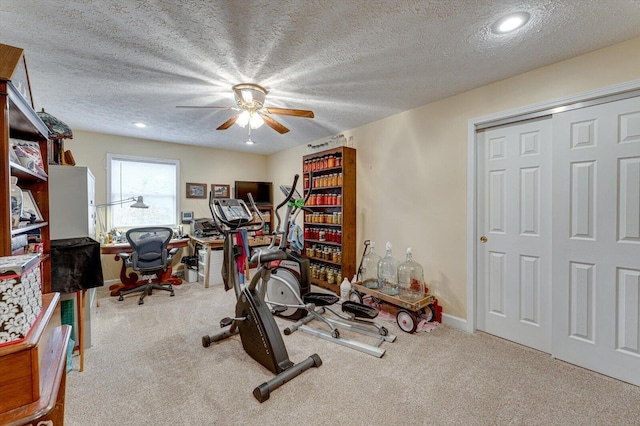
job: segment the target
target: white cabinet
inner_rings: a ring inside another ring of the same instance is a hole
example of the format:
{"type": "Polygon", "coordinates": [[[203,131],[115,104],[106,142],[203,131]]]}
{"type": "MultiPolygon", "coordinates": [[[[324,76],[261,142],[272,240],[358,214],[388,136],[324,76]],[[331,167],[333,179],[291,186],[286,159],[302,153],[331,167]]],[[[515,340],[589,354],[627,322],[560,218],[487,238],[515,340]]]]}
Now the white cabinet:
{"type": "MultiPolygon", "coordinates": [[[[69,166],[49,165],[49,209],[51,230],[50,239],[55,240],[61,239],[89,237],[95,240],[96,236],[95,178],[89,168],[80,166],[69,166]]],[[[89,288],[85,297],[84,348],[92,347],[92,329],[91,322],[96,314],[97,299],[96,288],[89,288]]],[[[63,304],[66,300],[77,300],[74,293],[62,294],[61,300],[63,304]]],[[[77,319],[78,314],[74,318],[74,330],[77,330],[77,319]]]]}
{"type": "Polygon", "coordinates": [[[209,284],[219,284],[223,282],[221,273],[223,261],[223,250],[213,250],[208,247],[206,247],[198,250],[198,282],[205,285],[205,287],[209,287],[209,284]]]}
{"type": "Polygon", "coordinates": [[[90,237],[96,240],[95,177],[87,167],[75,166],[65,166],[49,165],[49,199],[51,239],[57,239],[83,237],[90,237]]]}

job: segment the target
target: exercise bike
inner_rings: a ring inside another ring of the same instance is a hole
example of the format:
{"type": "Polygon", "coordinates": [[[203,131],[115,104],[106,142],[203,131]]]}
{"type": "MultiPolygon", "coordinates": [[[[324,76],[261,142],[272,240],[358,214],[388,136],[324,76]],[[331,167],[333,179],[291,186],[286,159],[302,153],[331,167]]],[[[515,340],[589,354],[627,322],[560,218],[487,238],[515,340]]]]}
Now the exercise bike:
{"type": "Polygon", "coordinates": [[[340,304],[341,312],[334,309],[340,300],[336,295],[322,292],[311,292],[309,265],[309,260],[287,248],[287,238],[290,228],[295,225],[296,216],[305,209],[304,205],[310,194],[310,190],[304,200],[295,187],[300,176],[296,175],[291,186],[281,184],[280,188],[286,199],[274,210],[277,220],[270,249],[274,249],[276,240],[280,239],[277,248],[286,254],[286,259],[273,262],[270,280],[267,282],[266,301],[276,315],[297,321],[283,330],[288,335],[299,329],[308,334],[381,358],[386,350],[380,347],[383,342],[394,342],[397,336],[389,334],[387,329],[373,321],[379,315],[375,309],[363,304],[352,301],[345,301],[340,304]],[[369,344],[341,336],[340,328],[378,339],[375,344],[369,344]],[[307,324],[314,320],[318,320],[324,324],[328,331],[312,327],[307,324]],[[284,219],[280,218],[279,210],[286,205],[284,219]],[[333,316],[325,316],[326,311],[332,312],[333,316]],[[286,224],[281,228],[282,223],[286,224]]]}
{"type": "Polygon", "coordinates": [[[286,259],[286,254],[278,249],[268,249],[256,250],[250,261],[260,265],[249,284],[241,286],[237,264],[237,260],[241,253],[241,247],[234,245],[234,238],[244,227],[249,231],[257,231],[264,227],[264,219],[249,194],[250,203],[260,219],[260,225],[252,226],[253,216],[243,200],[210,198],[210,208],[216,228],[224,235],[224,263],[222,272],[225,290],[234,289],[236,297],[235,318],[223,318],[220,322],[222,330],[212,335],[203,335],[202,346],[208,347],[214,342],[218,342],[239,333],[244,350],[255,360],[277,376],[261,384],[254,389],[253,394],[258,401],[263,402],[269,398],[271,392],[310,368],[320,366],[323,360],[315,353],[298,364],[294,364],[289,358],[282,336],[269,307],[264,300],[264,290],[271,275],[271,262],[286,259]]]}

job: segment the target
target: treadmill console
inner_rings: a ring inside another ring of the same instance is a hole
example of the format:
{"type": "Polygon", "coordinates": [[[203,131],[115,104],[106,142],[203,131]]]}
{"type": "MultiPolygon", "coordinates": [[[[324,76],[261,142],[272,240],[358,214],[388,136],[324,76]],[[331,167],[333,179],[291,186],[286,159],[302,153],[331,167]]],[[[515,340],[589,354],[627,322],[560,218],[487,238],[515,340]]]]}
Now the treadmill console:
{"type": "Polygon", "coordinates": [[[221,218],[228,222],[238,225],[244,223],[253,221],[253,216],[243,200],[233,199],[215,199],[214,204],[217,212],[221,218]]]}

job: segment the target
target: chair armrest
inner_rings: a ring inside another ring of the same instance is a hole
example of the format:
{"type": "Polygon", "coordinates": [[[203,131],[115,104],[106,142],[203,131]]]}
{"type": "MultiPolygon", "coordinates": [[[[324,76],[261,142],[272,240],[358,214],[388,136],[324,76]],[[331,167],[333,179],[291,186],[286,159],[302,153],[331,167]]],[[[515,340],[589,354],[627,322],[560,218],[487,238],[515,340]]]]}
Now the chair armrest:
{"type": "Polygon", "coordinates": [[[116,256],[119,256],[122,260],[126,268],[127,267],[132,267],[132,262],[131,253],[126,253],[122,252],[124,253],[120,253],[116,256]]]}
{"type": "Polygon", "coordinates": [[[167,258],[167,263],[170,264],[172,263],[173,257],[179,250],[179,248],[174,247],[168,251],[167,258]]]}

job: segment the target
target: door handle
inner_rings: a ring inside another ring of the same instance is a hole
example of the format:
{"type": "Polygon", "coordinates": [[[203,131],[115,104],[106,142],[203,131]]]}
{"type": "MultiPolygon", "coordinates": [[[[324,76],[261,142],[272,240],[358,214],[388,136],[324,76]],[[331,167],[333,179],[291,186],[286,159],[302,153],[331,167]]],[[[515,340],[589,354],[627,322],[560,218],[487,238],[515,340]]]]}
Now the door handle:
{"type": "Polygon", "coordinates": [[[480,240],[482,243],[486,243],[488,239],[487,238],[486,236],[482,236],[481,238],[480,236],[480,240]]]}

